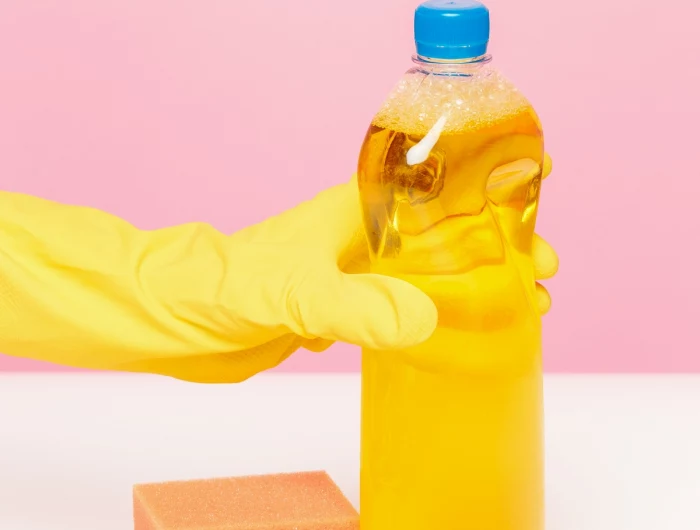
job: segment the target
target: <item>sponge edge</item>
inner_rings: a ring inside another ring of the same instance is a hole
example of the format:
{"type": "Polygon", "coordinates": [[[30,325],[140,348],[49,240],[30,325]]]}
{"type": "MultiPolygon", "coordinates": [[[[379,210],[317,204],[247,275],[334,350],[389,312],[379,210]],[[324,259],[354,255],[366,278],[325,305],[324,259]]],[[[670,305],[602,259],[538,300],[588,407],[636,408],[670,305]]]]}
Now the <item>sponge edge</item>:
{"type": "Polygon", "coordinates": [[[359,515],[328,475],[322,471],[309,472],[170,482],[135,485],[133,489],[134,515],[134,530],[338,530],[359,530],[359,515]]]}

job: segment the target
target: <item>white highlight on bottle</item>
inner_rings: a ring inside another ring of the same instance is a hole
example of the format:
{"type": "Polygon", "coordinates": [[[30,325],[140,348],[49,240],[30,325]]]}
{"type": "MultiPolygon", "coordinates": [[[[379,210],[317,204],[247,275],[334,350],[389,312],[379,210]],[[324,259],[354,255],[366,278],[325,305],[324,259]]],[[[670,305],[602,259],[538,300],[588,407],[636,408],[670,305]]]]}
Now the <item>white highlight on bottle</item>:
{"type": "Polygon", "coordinates": [[[424,137],[415,145],[408,150],[406,157],[407,164],[410,166],[423,163],[428,159],[431,151],[438,141],[447,120],[447,116],[442,115],[436,122],[424,137]]]}

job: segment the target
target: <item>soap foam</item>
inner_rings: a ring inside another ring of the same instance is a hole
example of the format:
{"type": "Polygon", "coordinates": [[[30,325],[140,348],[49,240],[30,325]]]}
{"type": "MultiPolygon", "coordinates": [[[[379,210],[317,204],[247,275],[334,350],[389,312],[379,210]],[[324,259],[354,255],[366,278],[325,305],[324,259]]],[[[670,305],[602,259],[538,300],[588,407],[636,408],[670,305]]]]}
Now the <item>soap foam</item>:
{"type": "Polygon", "coordinates": [[[425,135],[442,116],[448,117],[442,133],[454,133],[480,129],[511,118],[529,109],[530,104],[514,85],[495,69],[486,67],[471,76],[453,76],[429,74],[419,71],[407,73],[390,94],[372,122],[375,126],[409,134],[425,135]]]}

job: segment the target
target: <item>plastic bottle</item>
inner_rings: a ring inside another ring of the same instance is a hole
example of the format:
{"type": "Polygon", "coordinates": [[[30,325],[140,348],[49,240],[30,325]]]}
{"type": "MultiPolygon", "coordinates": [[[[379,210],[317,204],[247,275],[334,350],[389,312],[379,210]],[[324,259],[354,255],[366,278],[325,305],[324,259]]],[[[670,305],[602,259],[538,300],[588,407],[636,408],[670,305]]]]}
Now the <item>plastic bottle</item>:
{"type": "Polygon", "coordinates": [[[465,0],[425,2],[415,12],[416,63],[402,78],[371,123],[360,153],[358,179],[373,271],[401,278],[421,288],[435,301],[439,314],[438,329],[426,343],[403,351],[362,351],[361,529],[365,530],[543,530],[543,445],[540,317],[535,300],[535,283],[531,253],[544,153],[541,127],[534,110],[522,94],[493,66],[486,49],[489,38],[489,11],[481,3],[465,0]]]}

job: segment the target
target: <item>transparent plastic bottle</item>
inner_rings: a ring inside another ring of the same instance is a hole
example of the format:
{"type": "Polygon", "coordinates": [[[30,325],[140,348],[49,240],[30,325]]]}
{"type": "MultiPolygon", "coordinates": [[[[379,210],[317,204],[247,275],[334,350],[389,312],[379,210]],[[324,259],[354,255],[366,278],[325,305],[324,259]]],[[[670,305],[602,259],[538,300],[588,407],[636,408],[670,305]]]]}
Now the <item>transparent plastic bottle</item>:
{"type": "Polygon", "coordinates": [[[461,0],[432,1],[420,5],[415,12],[416,63],[402,78],[371,123],[360,153],[358,179],[373,272],[399,277],[424,290],[436,303],[439,315],[438,329],[426,343],[401,351],[362,351],[361,530],[543,530],[543,456],[541,331],[531,254],[544,154],[542,130],[534,110],[522,94],[494,67],[486,50],[489,37],[489,11],[480,3],[461,0]]]}

